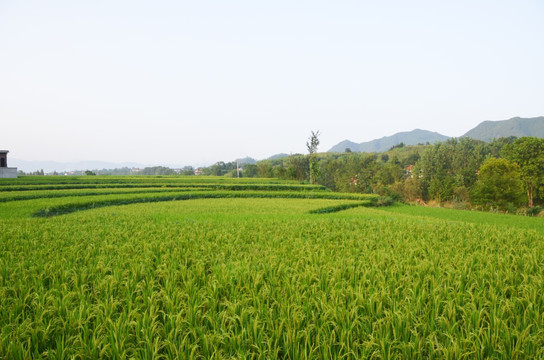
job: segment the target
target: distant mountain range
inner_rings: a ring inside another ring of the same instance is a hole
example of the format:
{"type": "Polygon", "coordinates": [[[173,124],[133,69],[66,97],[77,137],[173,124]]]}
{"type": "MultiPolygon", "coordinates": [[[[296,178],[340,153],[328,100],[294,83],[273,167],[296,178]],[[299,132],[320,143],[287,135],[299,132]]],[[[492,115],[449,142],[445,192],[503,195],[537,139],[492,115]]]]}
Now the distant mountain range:
{"type": "Polygon", "coordinates": [[[467,132],[464,136],[484,141],[489,141],[495,138],[514,136],[517,137],[531,136],[533,137],[544,138],[544,116],[531,118],[524,118],[516,117],[508,120],[500,121],[484,121],[474,128],[467,132]]]}
{"type": "Polygon", "coordinates": [[[344,152],[348,149],[354,152],[383,152],[398,144],[403,143],[406,145],[415,145],[420,143],[424,144],[428,142],[431,143],[448,140],[450,137],[438,133],[425,130],[416,129],[409,132],[402,132],[389,136],[367,142],[359,143],[355,143],[348,140],[345,140],[332,147],[328,152],[344,152]]]}
{"type": "Polygon", "coordinates": [[[249,157],[244,157],[246,158],[240,158],[235,160],[238,164],[239,165],[252,164],[256,164],[257,162],[257,160],[253,158],[249,157]]]}
{"type": "MultiPolygon", "coordinates": [[[[74,171],[96,170],[128,168],[135,168],[142,169],[149,166],[157,166],[155,165],[147,165],[131,162],[117,163],[101,161],[60,162],[50,161],[28,161],[15,158],[9,158],[9,165],[25,172],[32,172],[42,170],[46,173],[52,173],[55,171],[59,173],[74,171]]],[[[237,159],[234,161],[238,161],[240,166],[247,164],[255,164],[259,160],[249,157],[237,159]]],[[[284,153],[274,155],[268,158],[270,160],[289,156],[289,154],[282,154],[284,153]]],[[[165,164],[163,165],[172,168],[182,168],[182,165],[165,164]]],[[[210,166],[208,165],[195,165],[195,167],[206,166],[210,166]]]]}
{"type": "MultiPolygon", "coordinates": [[[[246,157],[245,158],[241,158],[234,160],[240,165],[251,164],[255,164],[260,160],[255,159],[251,157],[246,157]]],[[[279,153],[262,160],[273,160],[282,158],[290,156],[288,155],[290,154],[283,153],[279,153]]]]}
{"type": "Polygon", "coordinates": [[[274,160],[290,156],[289,154],[284,153],[281,153],[273,155],[266,159],[269,160],[274,160]]]}
{"type": "MultiPolygon", "coordinates": [[[[495,138],[514,136],[518,137],[529,136],[544,138],[544,116],[532,118],[523,118],[517,117],[502,121],[485,121],[467,132],[462,136],[484,141],[489,141],[495,138]]],[[[346,139],[333,147],[327,152],[345,152],[347,148],[354,152],[383,152],[398,144],[413,145],[431,143],[448,140],[452,137],[426,130],[417,129],[407,132],[400,132],[396,134],[367,142],[356,143],[346,139]]],[[[65,163],[50,161],[27,161],[14,158],[10,158],[9,165],[17,168],[26,172],[36,171],[42,169],[47,173],[55,171],[60,173],[77,170],[91,170],[129,168],[143,168],[147,166],[153,166],[129,162],[121,163],[116,163],[100,161],[86,161],[65,163]]],[[[240,165],[247,164],[255,164],[257,160],[250,157],[238,159],[240,165]]],[[[272,160],[289,156],[289,154],[282,153],[271,156],[267,160],[272,160]]],[[[182,167],[173,165],[164,165],[173,168],[182,167]]]]}
{"type": "Polygon", "coordinates": [[[130,162],[122,163],[117,163],[98,161],[63,162],[47,161],[29,161],[13,158],[9,159],[9,166],[17,167],[20,170],[27,172],[37,171],[43,169],[47,174],[54,171],[61,172],[67,172],[77,170],[87,170],[110,169],[121,168],[125,167],[132,168],[144,168],[144,165],[130,162]]]}
{"type": "MultiPolygon", "coordinates": [[[[474,128],[468,131],[463,137],[468,137],[479,140],[485,141],[489,141],[495,138],[514,136],[518,137],[529,136],[544,138],[544,117],[526,118],[515,117],[511,119],[502,121],[484,121],[474,128]]],[[[402,132],[389,136],[367,142],[356,143],[349,140],[345,140],[332,147],[328,152],[345,152],[347,148],[355,152],[383,152],[402,142],[406,145],[416,145],[422,143],[432,143],[446,140],[452,137],[433,132],[424,130],[417,129],[409,132],[402,132]]]]}

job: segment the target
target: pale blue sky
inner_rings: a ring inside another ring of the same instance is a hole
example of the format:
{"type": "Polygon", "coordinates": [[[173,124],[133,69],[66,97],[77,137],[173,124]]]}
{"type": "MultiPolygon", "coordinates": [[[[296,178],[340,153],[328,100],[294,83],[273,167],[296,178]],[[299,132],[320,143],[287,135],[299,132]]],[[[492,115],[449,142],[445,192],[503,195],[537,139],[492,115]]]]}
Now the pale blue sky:
{"type": "Polygon", "coordinates": [[[0,0],[0,148],[10,150],[11,157],[29,160],[79,161],[84,160],[132,161],[149,164],[210,164],[220,160],[229,161],[248,155],[260,159],[280,152],[303,153],[310,130],[321,130],[321,152],[346,139],[361,142],[419,128],[458,137],[482,121],[544,115],[544,2],[539,0],[495,1],[90,1],[48,1],[0,0]]]}

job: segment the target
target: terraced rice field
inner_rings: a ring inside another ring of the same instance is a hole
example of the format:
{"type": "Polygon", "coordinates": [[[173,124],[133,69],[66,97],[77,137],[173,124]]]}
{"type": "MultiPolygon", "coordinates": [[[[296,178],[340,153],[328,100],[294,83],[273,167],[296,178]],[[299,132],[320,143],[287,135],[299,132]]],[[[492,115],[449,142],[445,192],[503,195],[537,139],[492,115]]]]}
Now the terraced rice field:
{"type": "Polygon", "coordinates": [[[26,177],[0,181],[0,358],[93,359],[97,358],[262,359],[416,359],[441,358],[452,359],[528,359],[544,357],[544,228],[542,219],[403,206],[379,207],[375,196],[333,193],[321,187],[267,179],[241,179],[186,177],[88,177],[26,177]]]}

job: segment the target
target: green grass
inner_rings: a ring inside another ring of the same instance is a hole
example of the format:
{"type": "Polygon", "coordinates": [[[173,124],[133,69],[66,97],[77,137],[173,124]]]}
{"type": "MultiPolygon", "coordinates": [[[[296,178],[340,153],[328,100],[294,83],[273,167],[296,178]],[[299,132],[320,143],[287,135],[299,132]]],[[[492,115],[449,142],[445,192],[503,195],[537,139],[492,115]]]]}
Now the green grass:
{"type": "MultiPolygon", "coordinates": [[[[40,209],[113,200],[157,199],[161,192],[63,196],[0,202],[0,359],[56,358],[77,359],[111,358],[254,359],[443,359],[531,359],[544,357],[544,238],[537,219],[407,206],[359,207],[357,198],[307,198],[311,191],[283,191],[259,190],[201,191],[224,195],[216,198],[195,198],[185,201],[137,202],[97,207],[49,218],[30,217],[40,209]],[[322,209],[343,209],[328,214],[322,209]],[[261,197],[239,197],[254,194],[261,197]]],[[[239,184],[233,178],[223,184],[239,184]]],[[[316,194],[329,194],[321,189],[316,194]]]]}
{"type": "Polygon", "coordinates": [[[406,205],[397,204],[397,205],[385,208],[385,210],[392,213],[409,215],[411,217],[418,217],[439,219],[447,221],[465,222],[471,224],[485,224],[498,227],[510,227],[522,229],[530,229],[535,230],[544,235],[544,219],[536,217],[521,216],[506,214],[499,214],[477,211],[448,209],[406,205]]]}

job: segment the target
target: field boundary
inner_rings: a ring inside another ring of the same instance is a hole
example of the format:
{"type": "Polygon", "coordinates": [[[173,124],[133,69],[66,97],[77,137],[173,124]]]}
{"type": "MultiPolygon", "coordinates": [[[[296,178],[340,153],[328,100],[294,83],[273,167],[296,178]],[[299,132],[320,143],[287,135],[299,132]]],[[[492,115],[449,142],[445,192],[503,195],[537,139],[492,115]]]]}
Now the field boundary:
{"type": "Polygon", "coordinates": [[[320,199],[343,200],[364,200],[355,204],[346,204],[314,210],[312,213],[329,213],[360,206],[372,206],[377,204],[378,196],[371,195],[351,194],[345,194],[322,192],[311,193],[303,192],[281,192],[277,191],[271,192],[218,192],[206,191],[204,192],[197,192],[157,196],[152,197],[118,198],[66,204],[45,208],[32,213],[31,217],[47,218],[92,209],[113,206],[117,206],[144,203],[203,199],[236,198],[269,198],[302,199],[320,199]]]}
{"type": "Polygon", "coordinates": [[[372,201],[367,201],[348,204],[343,204],[332,206],[325,207],[309,211],[310,214],[322,214],[338,212],[349,209],[359,207],[369,207],[374,206],[376,205],[376,201],[372,201]]]}

